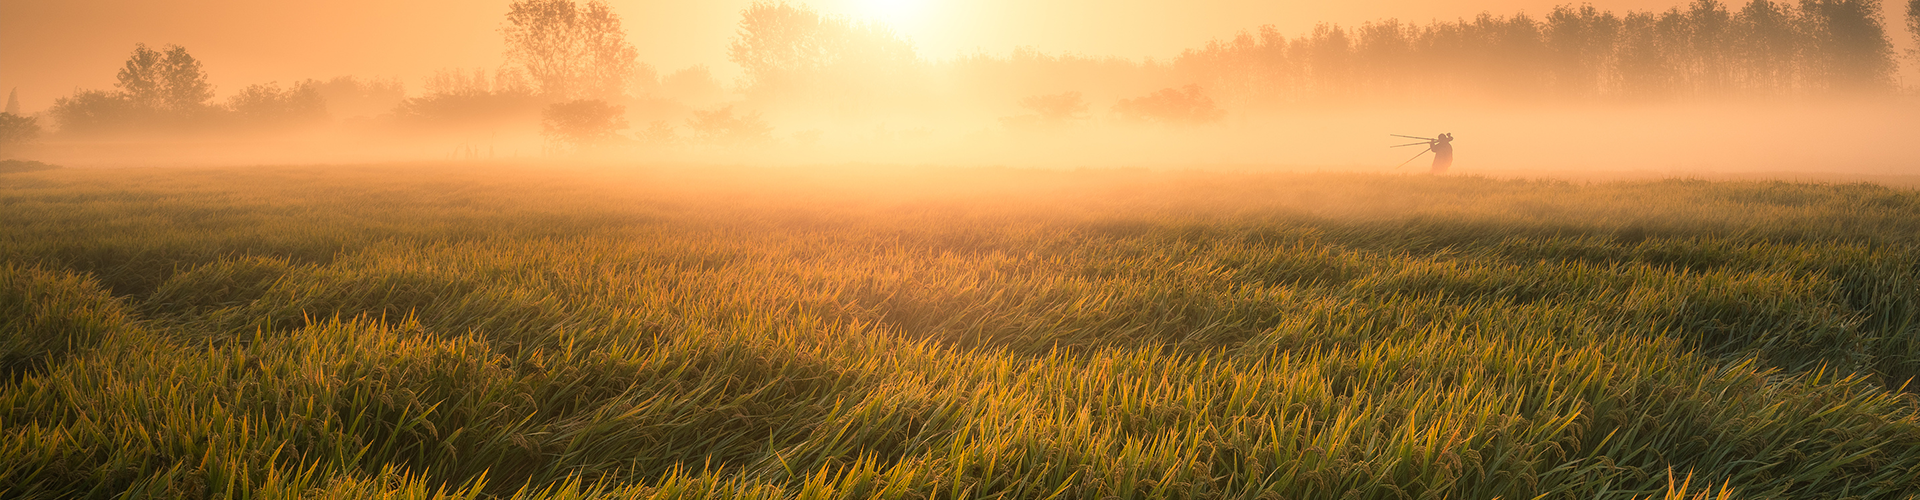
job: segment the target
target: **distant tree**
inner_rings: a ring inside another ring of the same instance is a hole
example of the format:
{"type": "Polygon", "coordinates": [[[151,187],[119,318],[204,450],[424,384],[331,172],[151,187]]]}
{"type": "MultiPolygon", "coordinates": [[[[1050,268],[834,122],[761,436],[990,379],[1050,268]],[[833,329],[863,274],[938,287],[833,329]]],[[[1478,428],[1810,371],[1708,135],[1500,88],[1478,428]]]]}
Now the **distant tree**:
{"type": "Polygon", "coordinates": [[[585,97],[612,98],[621,96],[628,88],[637,65],[637,51],[627,40],[618,15],[602,0],[591,0],[582,6],[571,0],[517,0],[510,5],[503,31],[509,64],[524,71],[531,79],[538,93],[550,99],[571,100],[585,97]]]}
{"type": "Polygon", "coordinates": [[[697,141],[710,145],[732,147],[748,146],[766,143],[771,140],[772,127],[763,120],[758,112],[735,115],[732,105],[710,110],[693,112],[693,117],[686,123],[697,141]]]}
{"type": "MultiPolygon", "coordinates": [[[[1229,102],[1291,103],[1362,96],[1374,99],[1399,95],[1462,94],[1472,90],[1501,99],[1524,98],[1542,88],[1567,98],[1693,99],[1731,96],[1890,90],[1898,64],[1879,17],[1877,0],[1743,0],[1736,12],[1725,0],[1689,0],[1687,7],[1617,16],[1589,5],[1555,7],[1541,22],[1522,14],[1506,18],[1485,13],[1471,20],[1434,22],[1423,26],[1403,25],[1393,20],[1366,23],[1356,30],[1321,24],[1308,34],[1289,39],[1267,28],[1182,53],[1174,64],[1184,78],[1199,83],[1229,102]]],[[[1907,0],[1907,28],[1920,43],[1920,0],[1907,0]]],[[[1911,54],[1920,64],[1920,48],[1911,54]]]]}
{"type": "Polygon", "coordinates": [[[405,87],[400,80],[391,78],[386,79],[376,78],[363,79],[351,76],[343,76],[316,83],[315,88],[325,102],[328,113],[334,116],[344,118],[374,116],[391,110],[407,99],[405,87]]]}
{"type": "Polygon", "coordinates": [[[89,134],[128,132],[152,123],[156,118],[155,110],[137,104],[124,93],[95,90],[80,90],[71,96],[57,98],[48,113],[62,133],[89,134]]]}
{"type": "Polygon", "coordinates": [[[1354,85],[1357,75],[1357,64],[1354,56],[1353,43],[1346,30],[1336,25],[1323,23],[1316,26],[1310,36],[1297,41],[1290,45],[1296,51],[1305,53],[1299,58],[1306,63],[1307,71],[1315,85],[1312,92],[1317,98],[1344,97],[1357,93],[1354,85]]]}
{"type": "Polygon", "coordinates": [[[1406,92],[1415,80],[1408,77],[1415,73],[1419,62],[1414,43],[1418,34],[1412,25],[1403,23],[1396,19],[1389,19],[1384,21],[1364,23],[1355,33],[1358,39],[1355,45],[1355,56],[1359,69],[1359,75],[1367,91],[1387,94],[1406,92]]]}
{"type": "Polygon", "coordinates": [[[674,126],[666,120],[657,120],[650,123],[646,129],[641,130],[636,134],[636,138],[641,144],[651,146],[666,146],[675,143],[679,138],[674,126]]]}
{"type": "Polygon", "coordinates": [[[1908,0],[1906,8],[1905,23],[1908,33],[1912,36],[1917,48],[1909,49],[1909,56],[1915,59],[1916,64],[1920,64],[1920,0],[1908,0]]]}
{"type": "Polygon", "coordinates": [[[485,70],[442,69],[427,79],[423,95],[402,101],[394,110],[394,115],[401,120],[417,125],[440,128],[483,127],[509,121],[537,119],[542,110],[540,101],[523,75],[514,69],[504,69],[489,76],[485,70]]]}
{"type": "Polygon", "coordinates": [[[1688,44],[1684,48],[1688,73],[1693,81],[1692,91],[1708,95],[1720,95],[1733,89],[1734,78],[1732,69],[1735,32],[1732,25],[1732,16],[1718,0],[1694,0],[1687,11],[1688,44]]]}
{"type": "Polygon", "coordinates": [[[1166,88],[1145,96],[1133,99],[1122,99],[1114,107],[1114,111],[1124,117],[1137,120],[1175,124],[1198,124],[1219,121],[1226,113],[1217,107],[1213,100],[1206,96],[1200,86],[1191,84],[1180,88],[1166,88]]]}
{"type": "Polygon", "coordinates": [[[1897,65],[1893,58],[1893,49],[1880,20],[1878,0],[1801,0],[1802,20],[1805,26],[1811,75],[1818,90],[1847,92],[1871,92],[1891,90],[1897,65]]]}
{"type": "Polygon", "coordinates": [[[172,45],[156,51],[138,43],[116,76],[117,91],[80,90],[71,96],[57,99],[48,114],[59,124],[60,131],[83,134],[138,131],[180,131],[208,126],[207,113],[215,110],[206,103],[213,97],[213,88],[199,62],[180,46],[172,45]]]}
{"type": "Polygon", "coordinates": [[[144,44],[137,44],[133,53],[118,72],[116,85],[136,106],[182,113],[200,108],[214,95],[214,90],[199,62],[181,46],[171,45],[164,48],[164,52],[151,50],[144,44]]]}
{"type": "Polygon", "coordinates": [[[1789,6],[1768,0],[1753,0],[1734,15],[1734,54],[1743,89],[1760,94],[1776,94],[1788,92],[1795,88],[1798,63],[1801,59],[1801,43],[1796,17],[1789,6]]]}
{"type": "Polygon", "coordinates": [[[619,131],[629,127],[624,117],[625,108],[599,99],[582,99],[552,104],[546,107],[542,114],[543,133],[552,141],[577,149],[581,149],[609,144],[620,138],[619,131]]]}
{"type": "Polygon", "coordinates": [[[226,106],[243,125],[251,127],[281,127],[323,121],[327,116],[327,103],[320,91],[320,83],[313,80],[305,80],[283,90],[276,82],[248,86],[229,98],[226,106]]]}
{"type": "Polygon", "coordinates": [[[534,94],[533,84],[529,82],[524,73],[512,68],[506,68],[489,75],[486,70],[477,68],[470,70],[458,68],[437,70],[425,80],[423,88],[425,96],[441,95],[466,96],[492,94],[534,94]]]}
{"type": "MultiPolygon", "coordinates": [[[[1302,86],[1300,81],[1304,76],[1289,55],[1289,41],[1275,26],[1265,25],[1255,33],[1241,32],[1229,42],[1212,41],[1202,49],[1184,51],[1174,62],[1174,66],[1186,77],[1220,93],[1223,99],[1236,103],[1272,106],[1291,100],[1302,86]]],[[[1417,63],[1407,69],[1417,71],[1417,63]]]]}
{"type": "Polygon", "coordinates": [[[824,16],[809,7],[757,1],[743,11],[736,38],[728,47],[729,59],[745,69],[745,86],[757,92],[782,92],[813,89],[824,80],[837,75],[834,85],[860,87],[862,92],[877,90],[867,83],[877,78],[899,74],[918,62],[911,44],[883,26],[824,16]]]}
{"type": "MultiPolygon", "coordinates": [[[[1548,91],[1553,75],[1553,49],[1537,22],[1525,15],[1510,17],[1481,13],[1469,21],[1431,23],[1421,34],[1419,59],[1424,73],[1419,78],[1424,95],[1442,91],[1457,97],[1461,94],[1492,94],[1506,98],[1548,91]]],[[[1320,84],[1327,97],[1353,93],[1357,88],[1333,81],[1320,84]]]]}
{"type": "Polygon", "coordinates": [[[1081,92],[1071,91],[1058,94],[1042,95],[1035,95],[1022,98],[1018,101],[1019,106],[1027,110],[1029,114],[1005,117],[1000,119],[1004,126],[1013,129],[1026,129],[1038,127],[1057,127],[1079,120],[1088,118],[1089,105],[1081,92]]]}
{"type": "Polygon", "coordinates": [[[633,74],[630,78],[631,96],[644,98],[657,95],[660,91],[660,74],[657,68],[647,63],[641,62],[636,64],[633,74]]]}
{"type": "Polygon", "coordinates": [[[1552,53],[1547,44],[1546,34],[1542,24],[1523,12],[1507,18],[1484,12],[1474,20],[1472,30],[1485,39],[1485,56],[1466,66],[1479,74],[1472,81],[1480,90],[1509,98],[1532,98],[1548,93],[1552,75],[1550,68],[1552,53]]]}
{"type": "Polygon", "coordinates": [[[1030,96],[1023,98],[1019,101],[1020,106],[1030,111],[1042,121],[1059,122],[1087,118],[1087,113],[1089,106],[1081,92],[1072,91],[1059,94],[1030,96]]]}
{"type": "Polygon", "coordinates": [[[864,70],[899,71],[909,68],[918,63],[918,57],[914,45],[881,23],[859,23],[843,20],[828,25],[835,31],[828,37],[831,42],[828,63],[830,70],[847,71],[860,73],[864,70]]]}
{"type": "Polygon", "coordinates": [[[11,112],[0,113],[0,154],[12,153],[21,147],[31,143],[41,134],[41,129],[37,122],[37,118],[24,116],[11,112]]]}
{"type": "Polygon", "coordinates": [[[589,88],[588,94],[609,98],[620,97],[628,87],[638,64],[638,51],[626,39],[626,33],[618,16],[603,1],[593,0],[581,9],[582,20],[580,24],[585,47],[590,63],[585,74],[585,81],[589,88]]]}
{"type": "Polygon", "coordinates": [[[1638,99],[1656,99],[1673,97],[1683,81],[1684,73],[1683,62],[1674,52],[1685,44],[1687,34],[1685,14],[1675,9],[1663,13],[1639,12],[1629,13],[1622,22],[1622,39],[1614,70],[1620,96],[1638,99]]]}
{"type": "Polygon", "coordinates": [[[713,77],[710,70],[705,65],[695,65],[667,75],[660,80],[659,93],[661,97],[676,100],[690,106],[700,106],[714,103],[726,99],[726,92],[721,83],[713,77]]]}
{"type": "Polygon", "coordinates": [[[805,6],[791,6],[783,2],[776,4],[756,1],[743,11],[736,38],[728,47],[729,60],[741,66],[745,72],[748,86],[763,89],[790,87],[797,84],[796,80],[818,71],[826,65],[829,57],[831,31],[828,26],[832,20],[805,6]]]}
{"type": "Polygon", "coordinates": [[[1547,41],[1554,63],[1552,77],[1556,87],[1574,97],[1596,97],[1605,90],[1604,80],[1607,66],[1616,49],[1622,22],[1610,12],[1602,12],[1587,3],[1576,9],[1566,5],[1558,6],[1546,17],[1547,41]]]}

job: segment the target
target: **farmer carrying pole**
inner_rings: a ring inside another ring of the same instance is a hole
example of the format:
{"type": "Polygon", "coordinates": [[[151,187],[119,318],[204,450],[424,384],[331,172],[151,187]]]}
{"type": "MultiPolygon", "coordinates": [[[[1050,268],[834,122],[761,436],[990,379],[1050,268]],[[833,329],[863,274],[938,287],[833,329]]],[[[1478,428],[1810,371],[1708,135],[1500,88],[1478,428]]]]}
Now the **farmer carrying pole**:
{"type": "Polygon", "coordinates": [[[1419,139],[1423,142],[1419,142],[1397,145],[1392,147],[1400,147],[1424,145],[1429,147],[1425,150],[1396,167],[1403,166],[1428,152],[1436,153],[1432,168],[1432,174],[1444,174],[1451,164],[1453,159],[1453,150],[1451,144],[1453,137],[1450,133],[1443,133],[1434,138],[1390,134],[1396,137],[1419,139]]]}
{"type": "Polygon", "coordinates": [[[1453,161],[1453,148],[1451,145],[1453,138],[1450,133],[1441,133],[1429,147],[1436,154],[1432,166],[1431,173],[1435,175],[1445,174],[1453,161]]]}

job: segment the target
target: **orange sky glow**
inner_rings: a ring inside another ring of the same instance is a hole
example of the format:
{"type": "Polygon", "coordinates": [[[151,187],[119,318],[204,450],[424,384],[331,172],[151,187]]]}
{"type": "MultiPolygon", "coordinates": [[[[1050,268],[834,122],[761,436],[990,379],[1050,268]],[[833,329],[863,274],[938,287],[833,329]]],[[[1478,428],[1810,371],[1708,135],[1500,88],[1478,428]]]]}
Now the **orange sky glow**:
{"type": "MultiPolygon", "coordinates": [[[[500,21],[508,0],[341,0],[329,2],[263,2],[252,0],[5,0],[0,2],[0,89],[18,88],[25,109],[33,113],[77,88],[110,89],[115,70],[136,43],[183,45],[201,59],[222,96],[247,84],[343,76],[400,77],[411,89],[436,68],[496,68],[501,62],[500,21]]],[[[971,53],[1005,54],[1019,46],[1046,52],[1165,60],[1212,40],[1270,23],[1292,35],[1324,22],[1352,25],[1388,17],[1418,22],[1472,17],[1480,12],[1544,14],[1559,2],[1548,0],[1491,0],[1443,2],[1404,0],[1322,1],[1146,0],[817,0],[805,3],[829,14],[883,21],[913,40],[923,58],[940,59],[971,53]]],[[[740,12],[751,0],[700,1],[613,0],[643,61],[665,71],[704,63],[725,81],[740,73],[724,56],[740,12]]],[[[1593,4],[1608,11],[1661,10],[1684,3],[1679,0],[1605,0],[1593,4]]],[[[1907,36],[1893,36],[1905,49],[1907,36]]]]}

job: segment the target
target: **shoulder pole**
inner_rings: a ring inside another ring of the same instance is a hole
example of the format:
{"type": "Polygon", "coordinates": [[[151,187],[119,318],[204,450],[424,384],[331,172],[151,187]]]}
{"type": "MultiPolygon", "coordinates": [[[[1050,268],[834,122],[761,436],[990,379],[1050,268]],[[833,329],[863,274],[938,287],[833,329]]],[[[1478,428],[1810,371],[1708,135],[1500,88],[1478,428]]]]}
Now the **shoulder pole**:
{"type": "Polygon", "coordinates": [[[1425,150],[1401,164],[1396,165],[1395,169],[1402,167],[1405,165],[1431,151],[1431,147],[1427,150],[1425,150]]]}

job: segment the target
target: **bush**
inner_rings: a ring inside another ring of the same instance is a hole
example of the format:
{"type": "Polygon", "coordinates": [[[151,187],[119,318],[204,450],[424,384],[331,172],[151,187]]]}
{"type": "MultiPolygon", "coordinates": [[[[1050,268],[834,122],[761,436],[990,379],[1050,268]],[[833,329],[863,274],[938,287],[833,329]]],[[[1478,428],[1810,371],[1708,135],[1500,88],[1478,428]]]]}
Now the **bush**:
{"type": "Polygon", "coordinates": [[[540,101],[533,93],[522,75],[508,71],[502,71],[490,77],[482,70],[467,72],[459,70],[441,70],[427,80],[425,96],[402,100],[393,113],[403,121],[418,125],[456,125],[473,126],[488,125],[531,118],[540,112],[540,101]]]}
{"type": "Polygon", "coordinates": [[[651,146],[666,146],[671,145],[678,141],[678,135],[673,125],[665,120],[655,120],[648,127],[637,134],[637,138],[641,144],[651,146]]]}
{"type": "Polygon", "coordinates": [[[399,80],[371,78],[363,80],[352,76],[335,77],[325,82],[314,82],[314,87],[325,103],[328,114],[342,118],[371,117],[390,111],[406,99],[405,88],[399,80]]]}
{"type": "Polygon", "coordinates": [[[0,160],[0,173],[26,172],[57,169],[58,166],[36,161],[24,160],[0,160]]]}
{"type": "Polygon", "coordinates": [[[156,114],[152,109],[137,105],[123,93],[95,90],[82,90],[69,97],[57,98],[49,111],[62,133],[79,134],[92,134],[127,131],[138,128],[140,124],[152,121],[156,114]]]}
{"type": "Polygon", "coordinates": [[[617,131],[629,128],[624,116],[625,108],[599,99],[582,99],[549,105],[542,113],[543,132],[550,140],[576,149],[608,144],[621,139],[617,131]]]}
{"type": "Polygon", "coordinates": [[[10,152],[37,139],[41,131],[36,118],[24,116],[12,113],[0,113],[0,153],[10,152]]]}
{"type": "Polygon", "coordinates": [[[531,95],[511,93],[485,93],[481,94],[436,94],[409,99],[403,102],[396,108],[395,113],[401,120],[422,125],[476,125],[495,124],[527,118],[538,110],[538,100],[531,95]]]}
{"type": "Polygon", "coordinates": [[[735,116],[732,105],[707,111],[694,111],[694,117],[688,120],[688,125],[697,140],[705,144],[721,146],[741,146],[766,143],[771,140],[773,127],[765,122],[758,112],[751,112],[735,116]]]}
{"type": "Polygon", "coordinates": [[[244,127],[282,127],[322,121],[327,118],[327,104],[319,89],[319,83],[308,79],[283,90],[276,82],[248,86],[228,100],[227,106],[244,127]]]}
{"type": "Polygon", "coordinates": [[[1082,94],[1078,91],[1051,95],[1038,95],[1022,98],[1019,102],[1021,107],[1032,112],[1032,114],[1001,118],[1003,124],[1010,127],[1032,126],[1046,124],[1056,125],[1087,118],[1086,113],[1089,107],[1082,94]]]}
{"type": "Polygon", "coordinates": [[[1204,95],[1203,90],[1197,85],[1188,85],[1181,88],[1166,88],[1145,96],[1133,99],[1121,99],[1114,107],[1115,112],[1127,118],[1136,120],[1165,123],[1199,124],[1217,121],[1224,117],[1225,112],[1217,107],[1212,99],[1204,95]]]}

